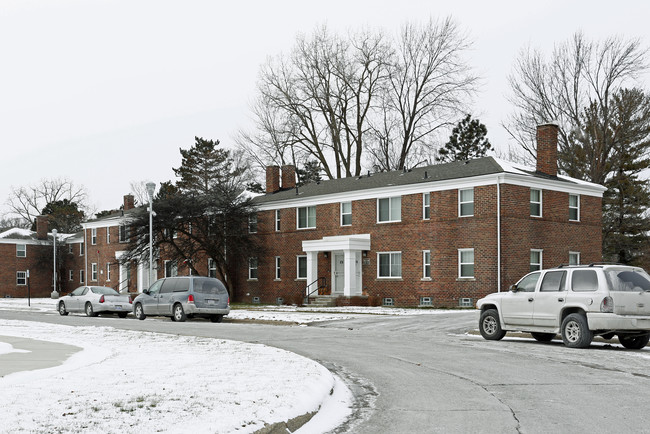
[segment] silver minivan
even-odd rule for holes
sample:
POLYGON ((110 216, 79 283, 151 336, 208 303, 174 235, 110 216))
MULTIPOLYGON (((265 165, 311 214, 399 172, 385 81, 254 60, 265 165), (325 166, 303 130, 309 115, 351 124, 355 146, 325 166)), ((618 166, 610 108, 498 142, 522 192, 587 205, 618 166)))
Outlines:
POLYGON ((168 316, 174 321, 184 321, 189 317, 207 317, 213 322, 221 322, 224 315, 228 315, 230 311, 229 300, 229 294, 221 281, 215 278, 195 276, 187 276, 183 277, 169 277, 158 280, 148 289, 134 299, 133 304, 133 311, 136 318, 143 321, 147 316, 168 316))

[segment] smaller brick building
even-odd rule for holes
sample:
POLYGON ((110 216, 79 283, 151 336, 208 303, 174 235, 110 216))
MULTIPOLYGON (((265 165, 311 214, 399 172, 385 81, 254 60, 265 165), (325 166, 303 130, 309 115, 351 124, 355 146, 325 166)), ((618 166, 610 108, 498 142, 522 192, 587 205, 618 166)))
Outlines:
POLYGON ((538 127, 538 159, 536 168, 524 167, 491 157, 441 164, 404 171, 378 173, 308 184, 296 189, 294 166, 267 167, 267 192, 254 200, 259 210, 250 234, 259 240, 265 253, 243 265, 236 283, 239 294, 245 294, 248 302, 299 302, 306 294, 318 290, 339 297, 339 303, 379 303, 404 306, 473 306, 477 299, 489 293, 505 289, 530 270, 566 263, 584 263, 601 261, 601 203, 604 187, 557 174, 557 125, 547 124, 538 127))

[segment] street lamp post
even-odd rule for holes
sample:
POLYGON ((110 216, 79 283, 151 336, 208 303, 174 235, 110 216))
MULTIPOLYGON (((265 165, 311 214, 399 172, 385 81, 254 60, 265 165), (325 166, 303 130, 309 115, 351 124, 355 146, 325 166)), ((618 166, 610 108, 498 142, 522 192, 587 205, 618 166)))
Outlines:
POLYGON ((56 284, 57 280, 56 265, 56 242, 57 230, 53 229, 52 231, 53 239, 53 291, 51 297, 55 299, 58 298, 59 294, 57 290, 57 286, 56 284))
POLYGON ((146 189, 148 194, 149 200, 149 277, 148 281, 150 287, 152 282, 153 266, 153 253, 152 238, 153 232, 152 228, 153 222, 153 195, 155 190, 156 184, 152 182, 148 182, 146 185, 146 189))

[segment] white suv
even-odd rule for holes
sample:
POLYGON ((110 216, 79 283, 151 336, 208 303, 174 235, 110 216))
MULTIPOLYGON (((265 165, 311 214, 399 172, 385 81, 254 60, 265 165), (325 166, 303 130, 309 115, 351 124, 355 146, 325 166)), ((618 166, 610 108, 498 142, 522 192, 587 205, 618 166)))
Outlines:
POLYGON ((565 266, 529 273, 511 287, 510 291, 491 294, 477 301, 477 307, 480 311, 479 329, 484 338, 490 340, 501 340, 508 331, 530 332, 536 340, 546 342, 551 340, 560 332, 565 346, 579 348, 588 347, 595 335, 610 339, 616 336, 624 347, 631 349, 641 349, 650 341, 650 276, 642 268, 620 265, 602 265, 593 264, 582 266, 565 266))

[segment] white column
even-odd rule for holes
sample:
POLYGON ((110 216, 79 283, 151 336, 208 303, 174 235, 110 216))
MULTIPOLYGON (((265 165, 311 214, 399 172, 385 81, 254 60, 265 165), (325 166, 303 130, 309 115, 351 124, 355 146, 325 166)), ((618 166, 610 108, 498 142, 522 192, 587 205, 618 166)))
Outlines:
MULTIPOLYGON (((318 252, 314 251, 308 251, 307 254, 307 285, 311 284, 318 279, 318 252)), ((316 283, 308 288, 305 295, 317 288, 318 283, 316 283)))
POLYGON ((357 272, 356 255, 354 251, 347 249, 344 252, 344 296, 348 297, 353 295, 357 295, 357 272))

